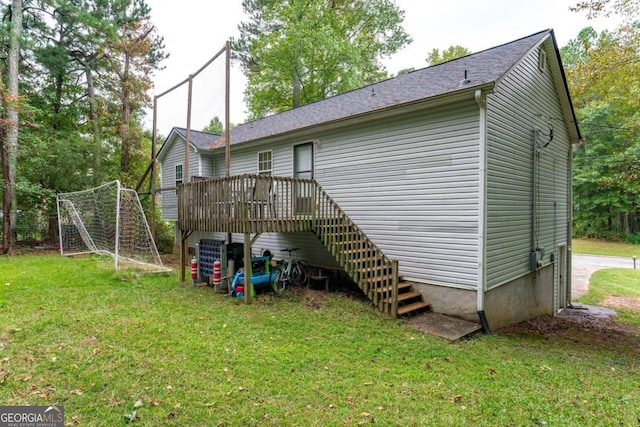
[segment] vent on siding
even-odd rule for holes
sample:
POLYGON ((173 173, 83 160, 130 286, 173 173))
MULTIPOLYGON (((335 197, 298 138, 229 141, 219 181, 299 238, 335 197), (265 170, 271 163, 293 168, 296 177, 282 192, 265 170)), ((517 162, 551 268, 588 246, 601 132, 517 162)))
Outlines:
POLYGON ((546 51, 542 48, 539 49, 538 63, 538 67, 541 72, 544 72, 546 67, 546 51))

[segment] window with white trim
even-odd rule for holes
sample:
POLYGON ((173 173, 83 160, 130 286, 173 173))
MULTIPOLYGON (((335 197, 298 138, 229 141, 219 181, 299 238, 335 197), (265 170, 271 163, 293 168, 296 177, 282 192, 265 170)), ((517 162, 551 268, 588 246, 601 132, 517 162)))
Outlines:
POLYGON ((181 164, 176 164, 175 167, 175 183, 176 187, 181 184, 183 183, 183 165, 181 164))
POLYGON ((258 152, 258 174, 263 175, 272 176, 272 151, 258 152))

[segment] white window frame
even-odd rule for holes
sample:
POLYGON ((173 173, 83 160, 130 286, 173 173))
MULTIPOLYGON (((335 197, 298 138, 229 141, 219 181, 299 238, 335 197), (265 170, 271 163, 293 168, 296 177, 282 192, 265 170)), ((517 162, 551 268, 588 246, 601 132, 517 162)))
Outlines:
POLYGON ((547 57, 546 52, 543 47, 539 47, 538 58, 538 67, 539 71, 544 73, 546 68, 546 63, 547 57))
POLYGON ((272 176, 273 170, 273 150, 269 150, 265 151, 257 152, 257 174, 260 175, 272 176), (269 168, 262 168, 267 162, 261 159, 261 155, 267 154, 265 153, 269 153, 269 159, 268 164, 269 168))
POLYGON ((181 184, 184 183, 184 165, 181 163, 179 163, 174 165, 174 181, 176 188, 181 184), (180 168, 180 173, 181 177, 182 178, 178 179, 178 168, 180 168))

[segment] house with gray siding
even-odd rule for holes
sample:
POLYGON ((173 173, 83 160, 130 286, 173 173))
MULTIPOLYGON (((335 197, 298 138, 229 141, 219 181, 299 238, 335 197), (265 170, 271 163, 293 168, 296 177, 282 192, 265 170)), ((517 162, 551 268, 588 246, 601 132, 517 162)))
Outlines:
MULTIPOLYGON (((401 294, 406 287, 433 311, 483 323, 486 330, 547 314, 554 315, 570 303, 571 205, 571 146, 581 139, 553 31, 547 30, 471 55, 412 72, 298 108, 238 126, 230 132, 230 171, 226 171, 224 138, 192 133, 189 168, 179 183, 175 168, 184 163, 185 131, 174 127, 160 152, 163 187, 177 187, 181 190, 162 192, 162 211, 164 219, 176 221, 176 241, 193 247, 202 239, 242 241, 242 233, 251 234, 254 256, 266 248, 277 255, 280 248, 301 247, 300 254, 309 264, 345 270, 374 302, 388 301, 384 284, 372 289, 371 269, 386 268, 379 276, 394 276, 393 291, 401 294), (237 185, 225 180, 240 177, 253 184, 270 178, 274 205, 269 218, 247 216, 244 228, 228 227, 229 221, 206 222, 207 218, 225 218, 240 214, 238 200, 217 212, 222 196, 212 199, 213 187, 206 190, 197 183, 187 183, 187 175, 210 177, 213 185, 237 185), (359 261, 343 257, 358 252, 368 253, 359 261), (284 219, 297 217, 297 226, 287 226, 284 219), (310 188, 303 199, 299 190, 310 181, 310 188), (193 136, 200 135, 208 142, 200 147, 193 136), (335 237, 347 226, 351 237, 335 237)), ((246 187, 240 201, 245 204, 253 202, 246 187)), ((393 315, 412 311, 393 306, 393 315)))
POLYGON ((190 130, 189 135, 189 142, 188 159, 185 155, 187 135, 187 129, 174 127, 170 132, 157 154, 157 160, 161 165, 160 174, 162 187, 166 189, 162 194, 162 210, 163 218, 173 220, 177 219, 177 195, 175 188, 185 182, 185 177, 211 177, 215 176, 213 151, 214 143, 220 138, 220 134, 190 130))

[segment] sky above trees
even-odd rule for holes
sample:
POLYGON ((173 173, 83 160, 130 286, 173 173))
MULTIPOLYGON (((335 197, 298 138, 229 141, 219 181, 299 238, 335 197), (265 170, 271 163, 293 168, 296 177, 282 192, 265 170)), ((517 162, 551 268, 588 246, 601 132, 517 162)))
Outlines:
MULTIPOLYGON (((517 39, 547 28, 553 28, 559 45, 563 46, 571 39, 575 38, 583 27, 591 25, 598 31, 616 28, 618 18, 587 20, 585 13, 571 12, 568 8, 575 4, 574 0, 542 0, 534 2, 515 2, 511 0, 489 0, 481 2, 468 0, 448 2, 423 2, 412 0, 396 0, 397 5, 406 11, 404 27, 414 41, 399 52, 383 60, 388 72, 394 74, 403 69, 425 67, 427 54, 436 48, 443 50, 452 45, 460 45, 475 52, 517 39)), ((208 0, 184 0, 184 7, 179 8, 165 0, 149 0, 152 19, 165 41, 166 50, 171 56, 164 63, 165 69, 155 74, 155 93, 160 93, 188 77, 217 52, 229 38, 239 34, 237 27, 244 18, 240 1, 227 2, 223 12, 208 0)), ((203 129, 214 116, 224 117, 224 78, 221 60, 196 83, 199 92, 194 98, 192 125, 195 129, 203 129)), ((172 126, 186 126, 186 91, 166 99, 159 106, 159 131, 167 135, 172 126)), ((243 103, 243 91, 246 84, 240 65, 232 68, 231 91, 231 122, 242 123, 246 120, 246 108, 243 103)))

